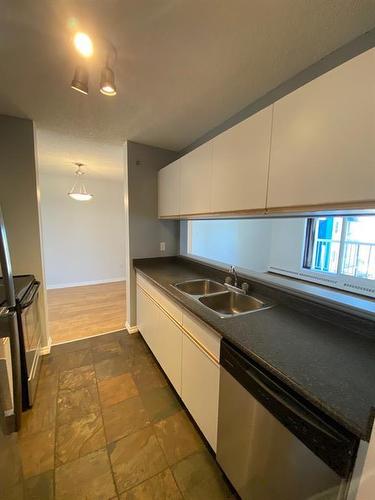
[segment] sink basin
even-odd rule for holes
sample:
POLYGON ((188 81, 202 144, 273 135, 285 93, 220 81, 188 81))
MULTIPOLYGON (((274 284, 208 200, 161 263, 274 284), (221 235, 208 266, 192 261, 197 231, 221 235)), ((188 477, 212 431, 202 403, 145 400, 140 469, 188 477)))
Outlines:
POLYGON ((272 304, 263 301, 255 297, 234 292, 226 292, 215 295, 202 297, 198 298, 201 303, 215 312, 222 317, 235 316, 248 313, 253 312, 272 307, 272 304))
POLYGON ((227 289, 225 286, 219 283, 212 280, 206 279, 197 279, 175 284, 174 287, 183 292, 189 295, 205 295, 214 294, 219 292, 223 292, 227 289))

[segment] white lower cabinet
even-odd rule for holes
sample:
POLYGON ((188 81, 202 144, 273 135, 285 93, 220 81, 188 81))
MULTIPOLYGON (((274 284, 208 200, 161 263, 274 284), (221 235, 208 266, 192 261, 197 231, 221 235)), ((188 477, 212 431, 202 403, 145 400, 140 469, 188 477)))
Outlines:
POLYGON ((173 307, 174 317, 164 306, 170 299, 165 296, 161 297, 161 292, 148 282, 138 279, 137 290, 137 319, 138 329, 179 395, 214 451, 216 452, 218 415, 219 383, 219 374, 220 336, 191 316, 186 314, 174 303, 173 307))
POLYGON ((181 367, 182 345, 182 339, 183 335, 181 329, 166 315, 159 309, 159 320, 157 326, 158 335, 157 350, 157 354, 156 356, 160 364, 167 375, 178 394, 181 396, 181 367))
POLYGON ((186 335, 183 336, 182 360, 182 398, 186 406, 213 449, 216 453, 217 441, 218 408, 219 388, 219 366, 206 354, 186 335))
POLYGON ((156 308, 153 304, 151 300, 141 288, 137 285, 137 324, 138 328, 149 347, 154 353, 156 350, 156 331, 155 327, 156 323, 156 308))
POLYGON ((139 330, 153 353, 179 395, 181 395, 181 366, 182 344, 182 331, 158 306, 138 285, 137 290, 137 320, 139 330))

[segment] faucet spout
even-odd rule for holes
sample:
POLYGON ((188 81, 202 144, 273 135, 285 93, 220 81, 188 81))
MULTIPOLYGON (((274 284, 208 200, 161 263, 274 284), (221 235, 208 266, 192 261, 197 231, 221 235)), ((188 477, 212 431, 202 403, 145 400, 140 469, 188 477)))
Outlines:
POLYGON ((238 285, 238 277, 237 272, 234 266, 233 265, 230 267, 230 271, 233 275, 234 281, 234 286, 237 287, 238 285))

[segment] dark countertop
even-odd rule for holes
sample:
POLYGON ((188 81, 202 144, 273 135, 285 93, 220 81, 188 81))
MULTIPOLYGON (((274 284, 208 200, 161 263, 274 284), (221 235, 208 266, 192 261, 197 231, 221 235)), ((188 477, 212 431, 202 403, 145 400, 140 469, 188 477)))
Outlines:
POLYGON ((183 307, 210 326, 244 353, 257 362, 311 403, 360 438, 369 441, 374 417, 375 399, 375 322, 364 322, 350 315, 344 315, 333 310, 319 307, 312 303, 296 299, 280 292, 274 293, 273 289, 251 283, 251 279, 245 279, 251 286, 251 293, 269 296, 277 304, 273 308, 246 315, 223 319, 193 299, 180 292, 171 285, 184 280, 200 278, 210 278, 222 281, 225 275, 222 271, 181 258, 160 258, 156 259, 139 259, 134 261, 134 267, 183 307), (366 334, 359 333, 362 328, 366 334))

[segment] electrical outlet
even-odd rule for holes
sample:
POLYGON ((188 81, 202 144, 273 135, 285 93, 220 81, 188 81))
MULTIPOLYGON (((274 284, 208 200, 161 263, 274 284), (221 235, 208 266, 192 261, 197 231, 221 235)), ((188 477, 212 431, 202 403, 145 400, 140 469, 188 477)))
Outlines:
POLYGON ((161 252, 165 252, 166 248, 166 246, 165 242, 160 242, 160 250, 161 252))

